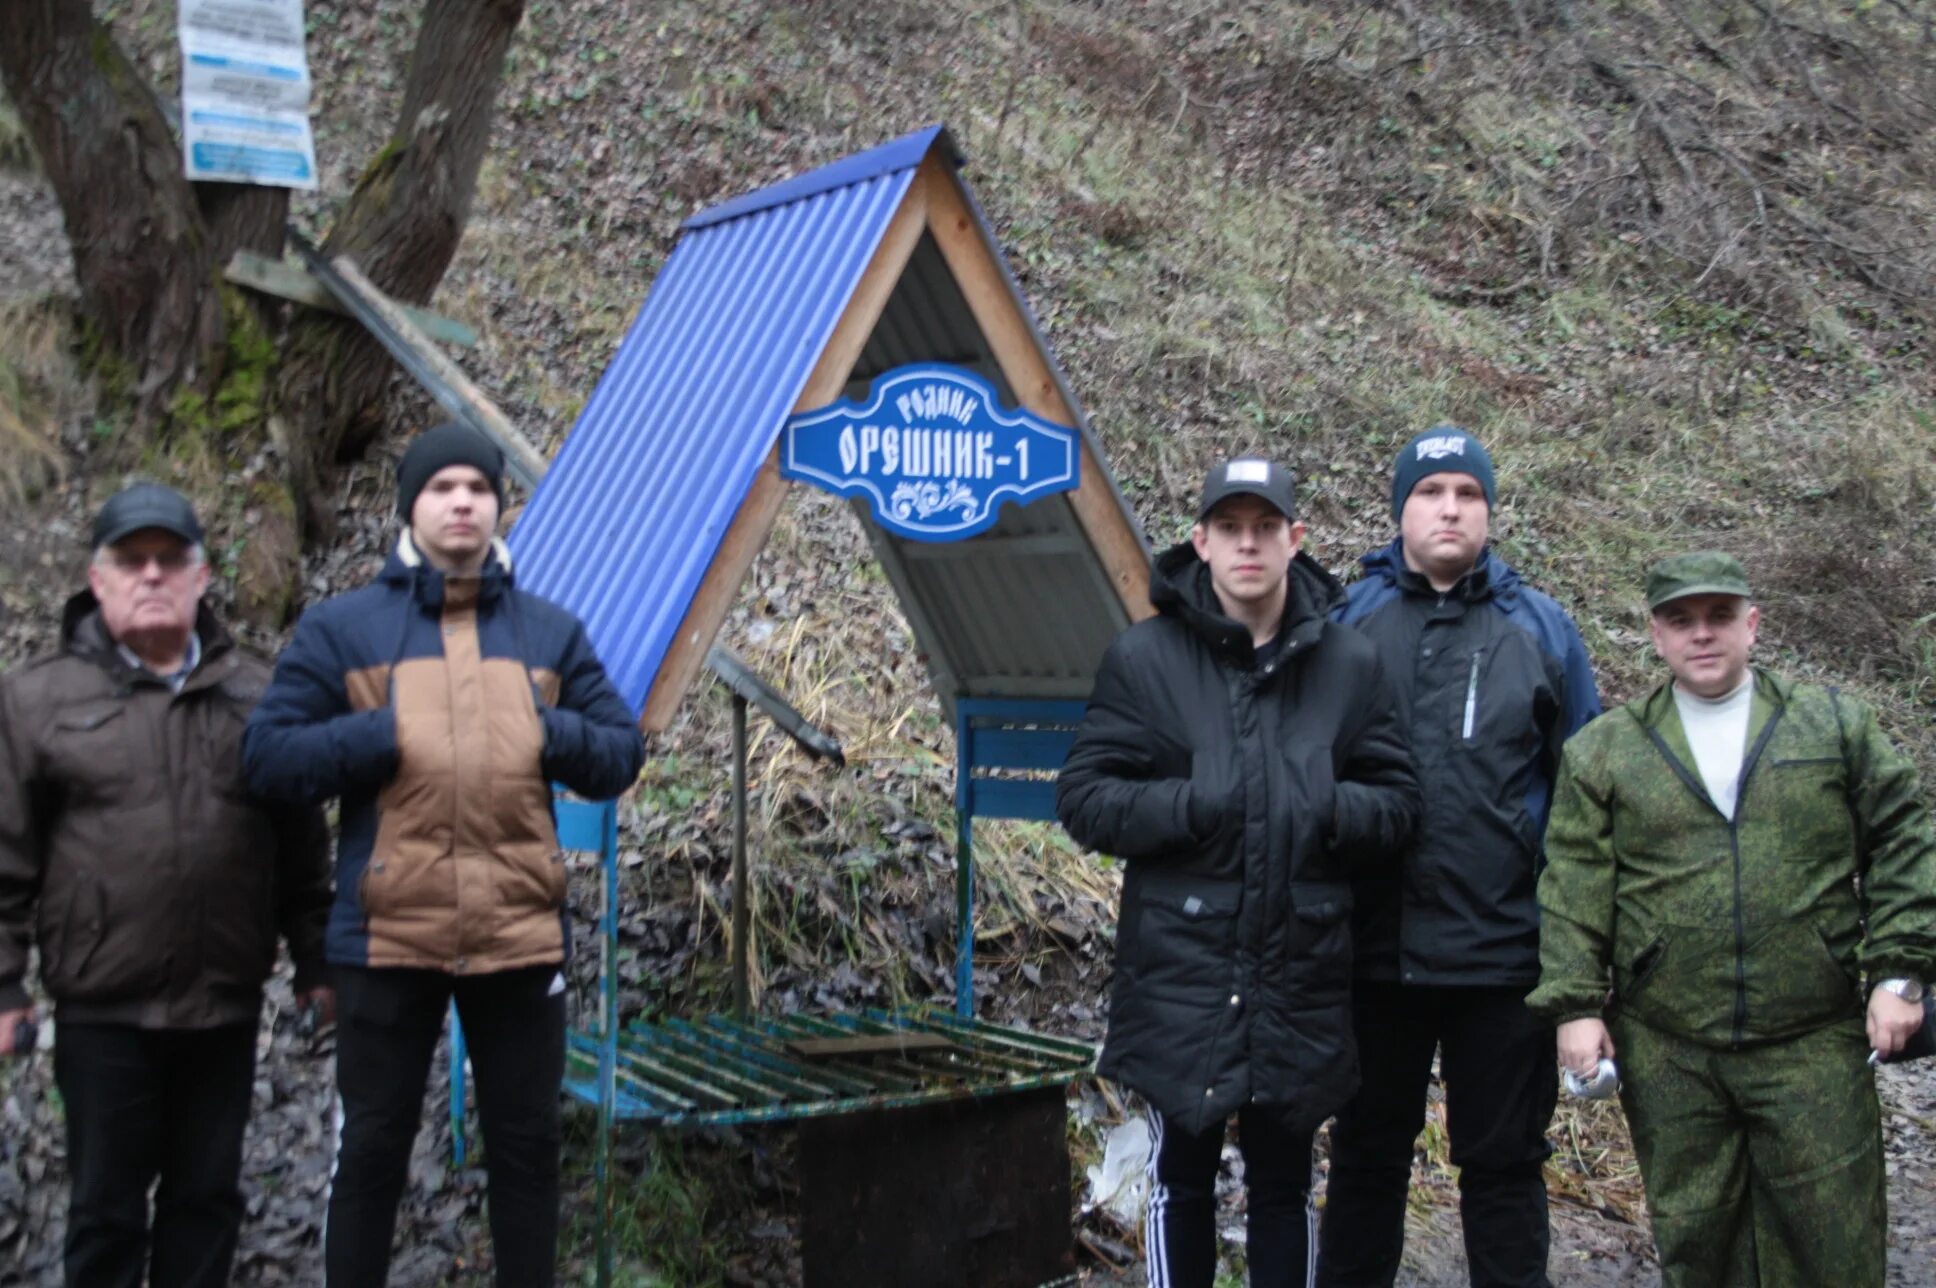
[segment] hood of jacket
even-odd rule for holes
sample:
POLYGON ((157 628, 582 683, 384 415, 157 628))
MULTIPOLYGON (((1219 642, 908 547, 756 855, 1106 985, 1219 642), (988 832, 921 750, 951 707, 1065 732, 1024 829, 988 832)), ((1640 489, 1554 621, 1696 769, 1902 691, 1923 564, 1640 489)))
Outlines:
MULTIPOLYGON (((1216 595, 1208 566, 1199 558, 1193 545, 1185 540, 1158 555, 1152 569, 1149 599, 1160 614, 1179 620, 1220 655, 1233 655, 1247 666, 1255 657, 1250 630, 1224 613, 1216 595)), ((1321 632, 1328 614, 1345 596, 1342 584, 1302 550, 1293 559, 1288 570, 1286 604, 1280 629, 1288 644, 1308 644, 1321 632)))
MULTIPOLYGON (((1518 573, 1487 545, 1473 566, 1449 592, 1471 601, 1493 598, 1507 604, 1518 598, 1522 584, 1518 573)), ((1395 537, 1389 544, 1362 556, 1360 561, 1364 577, 1379 579, 1404 591, 1427 594, 1435 593, 1428 580, 1405 564, 1402 537, 1395 537)))
MULTIPOLYGON (((440 612, 444 605, 447 574, 433 566, 416 547, 409 531, 405 529, 400 535, 378 577, 379 583, 407 590, 419 607, 430 612, 440 612)), ((480 606, 494 603, 515 586, 510 551, 502 540, 494 537, 487 557, 476 577, 478 585, 477 602, 480 606)))
MULTIPOLYGON (((99 601, 91 590, 84 589, 71 596, 63 606, 59 638, 62 651, 102 667, 119 678, 131 678, 135 671, 121 655, 101 616, 99 601)), ((195 632, 201 643, 203 666, 232 647, 232 638, 205 601, 198 601, 195 632)))

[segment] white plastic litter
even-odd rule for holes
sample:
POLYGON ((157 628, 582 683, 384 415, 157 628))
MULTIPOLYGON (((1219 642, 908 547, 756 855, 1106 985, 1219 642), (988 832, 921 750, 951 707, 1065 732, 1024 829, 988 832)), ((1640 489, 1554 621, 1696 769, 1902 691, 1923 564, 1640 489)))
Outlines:
POLYGON ((1102 1164, 1087 1168, 1089 1190, 1084 1211, 1104 1207, 1123 1228, 1134 1228, 1141 1220, 1147 1185, 1146 1170, 1151 1155, 1152 1137, 1147 1121, 1141 1116, 1130 1118, 1110 1130, 1107 1134, 1102 1164))

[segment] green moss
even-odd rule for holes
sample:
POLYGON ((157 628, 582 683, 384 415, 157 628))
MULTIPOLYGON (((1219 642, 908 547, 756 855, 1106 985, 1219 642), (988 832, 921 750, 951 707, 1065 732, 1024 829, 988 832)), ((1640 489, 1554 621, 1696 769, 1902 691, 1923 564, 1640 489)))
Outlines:
POLYGON ((351 212, 368 201, 375 201, 377 209, 388 205, 388 189, 392 185, 404 151, 404 144, 393 136, 376 154, 359 177, 349 205, 351 212))
POLYGON ((219 286, 225 326, 220 383, 208 395, 186 385, 175 390, 166 407, 161 430, 143 447, 142 464, 149 469, 163 469, 186 478, 192 488, 205 485, 211 490, 224 478, 242 470, 263 440, 266 429, 271 381, 278 364, 278 351, 238 289, 223 282, 219 286))
POLYGON ((227 339, 227 357, 223 380, 211 399, 215 427, 225 441, 257 429, 266 422, 270 381, 277 365, 278 353, 273 340, 265 333, 255 313, 236 288, 225 283, 221 287, 227 339))

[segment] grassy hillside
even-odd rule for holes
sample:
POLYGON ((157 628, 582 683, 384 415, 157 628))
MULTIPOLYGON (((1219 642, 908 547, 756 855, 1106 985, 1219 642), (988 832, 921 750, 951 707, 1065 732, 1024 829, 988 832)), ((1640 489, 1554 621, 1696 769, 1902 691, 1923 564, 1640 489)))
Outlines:
MULTIPOLYGON (((1654 682, 1638 588, 1647 563, 1675 549, 1721 544, 1745 558, 1764 603, 1763 656, 1871 699, 1928 772, 1936 769, 1936 468, 1929 330, 1936 284, 1936 35, 1921 7, 1903 2, 1315 3, 818 0, 798 4, 529 0, 469 235, 436 305, 484 335, 465 365, 534 436, 555 446, 582 405, 687 214, 712 202, 937 120, 953 127, 977 193, 1154 542, 1178 538, 1202 468, 1230 451, 1263 449, 1297 465, 1318 558, 1338 570, 1389 535, 1387 469, 1395 446, 1428 423, 1456 419, 1484 437, 1501 469, 1495 536, 1506 557, 1575 612, 1611 698, 1654 682)), ((889 592, 843 508, 806 493, 793 499, 728 628, 729 642, 847 743, 852 770, 818 771, 755 722, 758 974, 771 1008, 926 998, 947 984, 952 745, 889 592)), ((629 808, 626 977, 635 1006, 698 1011, 725 995, 725 706, 707 692, 661 746, 629 808)), ((1096 1037, 1110 943, 1111 874, 1049 829, 1014 827, 993 838, 980 936, 993 1014, 1096 1037)), ((309 0, 324 188, 301 217, 323 226, 388 127, 417 15, 415 4, 309 0)), ((750 1200, 784 1212, 785 1191, 736 1169, 737 1145, 660 1160, 629 1237, 637 1261, 685 1284, 781 1264, 734 1215, 750 1200)), ((71 472, 34 504, 105 491, 79 451, 93 431, 71 375, 52 371, 44 304, 0 299, 34 326, 0 326, 0 442, 51 425, 71 472)), ((1636 1210, 1617 1117, 1565 1120, 1573 1157, 1558 1183, 1619 1214, 1636 1210)), ((344 544, 315 558, 317 586, 355 580, 382 543, 387 457, 346 472, 344 544)), ((172 5, 132 0, 111 7, 160 84, 173 84, 172 5)), ((52 583, 19 602, 9 638, 34 643, 52 583)), ((396 424, 421 424, 428 406, 400 387, 396 424)), ((1426 1198, 1449 1194, 1441 1137, 1426 1198)), ((21 157, 0 114, 0 165, 21 157)))

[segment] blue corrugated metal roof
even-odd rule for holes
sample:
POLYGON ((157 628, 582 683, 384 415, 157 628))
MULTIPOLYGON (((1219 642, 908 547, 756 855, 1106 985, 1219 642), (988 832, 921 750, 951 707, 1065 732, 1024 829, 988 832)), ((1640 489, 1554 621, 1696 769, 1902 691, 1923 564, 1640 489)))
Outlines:
POLYGON ((921 162, 939 143, 951 164, 960 165, 961 156, 945 126, 933 125, 856 155, 710 207, 686 221, 682 229, 690 231, 715 225, 884 175, 910 169, 921 162))
POLYGON ((938 142, 953 148, 938 126, 714 209, 688 225, 589 401, 509 538, 521 585, 578 613, 621 694, 639 712, 676 632, 733 517, 910 185, 916 167, 938 142))

